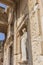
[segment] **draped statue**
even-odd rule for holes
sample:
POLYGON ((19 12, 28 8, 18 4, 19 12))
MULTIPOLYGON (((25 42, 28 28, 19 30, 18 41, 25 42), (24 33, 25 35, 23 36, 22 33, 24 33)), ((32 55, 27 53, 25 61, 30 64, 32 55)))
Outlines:
POLYGON ((24 28, 23 30, 22 28, 23 35, 21 37, 21 47, 22 57, 22 61, 26 61, 27 59, 26 47, 27 39, 27 35, 26 28, 24 28))

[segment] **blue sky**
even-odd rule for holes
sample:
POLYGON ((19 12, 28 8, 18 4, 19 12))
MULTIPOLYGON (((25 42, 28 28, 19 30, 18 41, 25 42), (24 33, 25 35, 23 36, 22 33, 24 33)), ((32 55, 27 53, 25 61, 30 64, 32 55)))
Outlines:
MULTIPOLYGON (((4 34, 0 32, 0 41, 3 41, 5 39, 5 35, 4 34)), ((5 5, 1 3, 0 2, 0 7, 6 8, 6 5, 5 5)))
MULTIPOLYGON (((5 39, 5 35, 4 34, 0 32, 0 41, 3 41, 5 39)), ((0 2, 0 7, 6 8, 6 5, 5 5, 1 3, 0 2)))
POLYGON ((0 41, 3 41, 5 38, 5 34, 4 33, 0 33, 0 41))
POLYGON ((0 2, 0 7, 6 8, 6 5, 1 3, 0 2))

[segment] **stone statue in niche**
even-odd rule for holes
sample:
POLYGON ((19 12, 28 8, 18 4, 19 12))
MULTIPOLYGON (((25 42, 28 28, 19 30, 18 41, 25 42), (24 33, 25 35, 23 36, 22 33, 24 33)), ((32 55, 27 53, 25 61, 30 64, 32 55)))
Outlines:
POLYGON ((25 61, 23 62, 27 61, 27 56, 26 49, 27 37, 27 33, 26 28, 23 28, 22 31, 23 35, 22 33, 21 40, 21 47, 22 57, 22 61, 25 61))

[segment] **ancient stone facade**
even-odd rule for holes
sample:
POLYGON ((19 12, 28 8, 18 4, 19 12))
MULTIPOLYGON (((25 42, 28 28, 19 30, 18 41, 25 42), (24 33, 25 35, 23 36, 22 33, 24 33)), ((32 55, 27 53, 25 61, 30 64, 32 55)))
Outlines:
MULTIPOLYGON (((10 2, 3 0, 5 1, 1 0, 3 1, 0 1, 1 2, 7 5, 8 5, 8 6, 5 12, 4 12, 7 16, 7 23, 2 25, 2 26, 0 26, 1 27, 4 26, 5 24, 6 27, 4 31, 0 30, 1 31, 5 33, 6 34, 6 38, 4 42, 4 50, 3 54, 4 52, 3 57, 3 65, 43 65, 43 4, 41 0, 22 0, 8 1, 10 2)), ((6 17, 5 20, 6 22, 6 17)))

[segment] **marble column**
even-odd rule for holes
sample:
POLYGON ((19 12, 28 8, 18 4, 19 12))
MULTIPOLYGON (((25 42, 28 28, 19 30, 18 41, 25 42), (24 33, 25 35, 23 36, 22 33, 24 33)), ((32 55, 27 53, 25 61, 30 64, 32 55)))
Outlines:
POLYGON ((16 11, 14 14, 15 19, 14 17, 14 39, 13 50, 13 56, 14 54, 13 61, 13 65, 16 65, 16 48, 17 38, 16 34, 17 30, 17 26, 15 25, 17 25, 16 18, 16 11))

